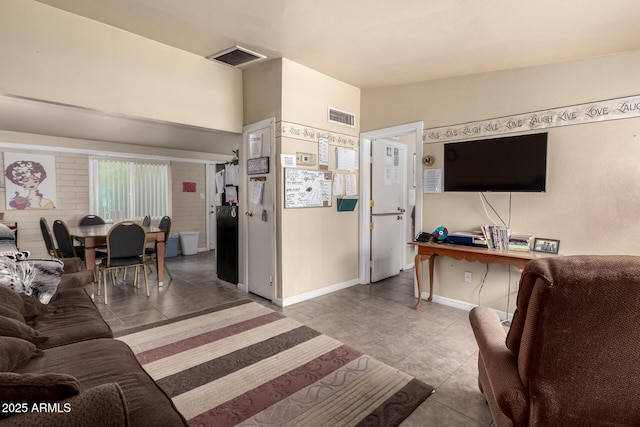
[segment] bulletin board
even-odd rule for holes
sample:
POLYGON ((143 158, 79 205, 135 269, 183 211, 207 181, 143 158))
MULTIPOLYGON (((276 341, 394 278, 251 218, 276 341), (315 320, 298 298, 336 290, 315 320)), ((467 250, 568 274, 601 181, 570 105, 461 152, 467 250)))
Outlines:
POLYGON ((326 171, 310 170, 291 168, 285 168, 284 181, 284 193, 285 191, 284 204, 284 208, 330 207, 332 202, 332 172, 326 171))

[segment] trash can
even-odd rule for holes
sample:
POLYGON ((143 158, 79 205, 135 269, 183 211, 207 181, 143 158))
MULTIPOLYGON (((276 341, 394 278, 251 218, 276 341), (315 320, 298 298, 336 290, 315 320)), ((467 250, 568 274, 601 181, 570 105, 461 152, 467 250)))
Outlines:
POLYGON ((179 233, 170 233, 167 239, 165 247, 165 258, 176 257, 178 253, 178 247, 179 233))
POLYGON ((189 231, 185 232, 179 232, 181 245, 183 255, 193 255, 197 254, 198 249, 199 231, 189 231))

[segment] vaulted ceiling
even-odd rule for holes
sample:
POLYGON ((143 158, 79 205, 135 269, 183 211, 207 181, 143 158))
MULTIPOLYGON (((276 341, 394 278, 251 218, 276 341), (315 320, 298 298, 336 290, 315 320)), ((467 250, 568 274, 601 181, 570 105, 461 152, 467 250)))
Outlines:
MULTIPOLYGON (((534 0, 396 0, 48 0, 37 0, 42 3, 116 27, 201 56, 206 56, 239 45, 272 58, 284 57, 362 89, 374 88, 463 75, 530 66, 640 50, 640 1, 634 0, 534 0)), ((210 130, 103 114, 61 106, 5 97, 0 100, 0 129, 129 143, 133 134, 139 144, 171 147, 171 140, 189 141, 188 148, 198 152, 211 137, 226 140, 234 136, 210 130), (148 140, 139 141, 142 133, 148 140)))
POLYGON ((271 57, 284 57, 360 88, 379 87, 454 76, 564 61, 636 50, 640 49, 640 3, 636 0, 481 0, 321 0, 38 0, 43 3, 119 28, 201 56, 207 56, 235 45, 239 45, 271 57))

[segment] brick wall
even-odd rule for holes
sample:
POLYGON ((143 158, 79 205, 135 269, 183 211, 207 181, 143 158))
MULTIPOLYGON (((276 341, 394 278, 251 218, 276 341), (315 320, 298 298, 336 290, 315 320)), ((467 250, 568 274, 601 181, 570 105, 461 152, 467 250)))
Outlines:
POLYGON ((173 205, 172 208, 172 232, 189 231, 199 231, 198 249, 207 247, 206 240, 206 220, 205 216, 206 208, 206 165, 190 163, 171 162, 172 196, 173 205), (196 192, 183 192, 183 182, 188 182, 195 183, 196 187, 196 192))
MULTIPOLYGON (((54 220, 61 219, 71 226, 76 224, 81 217, 89 213, 90 196, 89 191, 89 156, 85 154, 61 153, 47 151, 19 150, 5 150, 16 153, 54 155, 56 176, 56 209, 43 209, 7 210, 5 179, 0 179, 0 212, 5 212, 4 222, 18 222, 18 245, 21 250, 29 250, 32 254, 32 258, 48 257, 39 226, 39 217, 45 217, 51 226, 54 220)), ((206 247, 205 200, 200 198, 200 193, 205 194, 205 165, 193 163, 178 163, 171 164, 173 205, 172 220, 172 231, 200 231, 198 248, 206 247), (196 182, 196 193, 182 193, 182 181, 196 182)), ((0 164, 4 173, 4 154, 0 158, 0 164)))

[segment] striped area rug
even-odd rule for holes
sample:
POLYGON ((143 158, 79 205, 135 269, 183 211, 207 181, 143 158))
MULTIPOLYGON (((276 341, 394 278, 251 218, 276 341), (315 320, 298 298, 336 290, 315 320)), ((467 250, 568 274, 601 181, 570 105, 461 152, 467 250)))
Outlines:
POLYGON ((412 412, 433 392, 433 388, 414 378, 262 305, 249 301, 234 301, 196 315, 157 323, 141 329, 126 331, 118 338, 130 346, 145 369, 173 400, 176 406, 191 425, 214 426, 396 426, 412 412))

